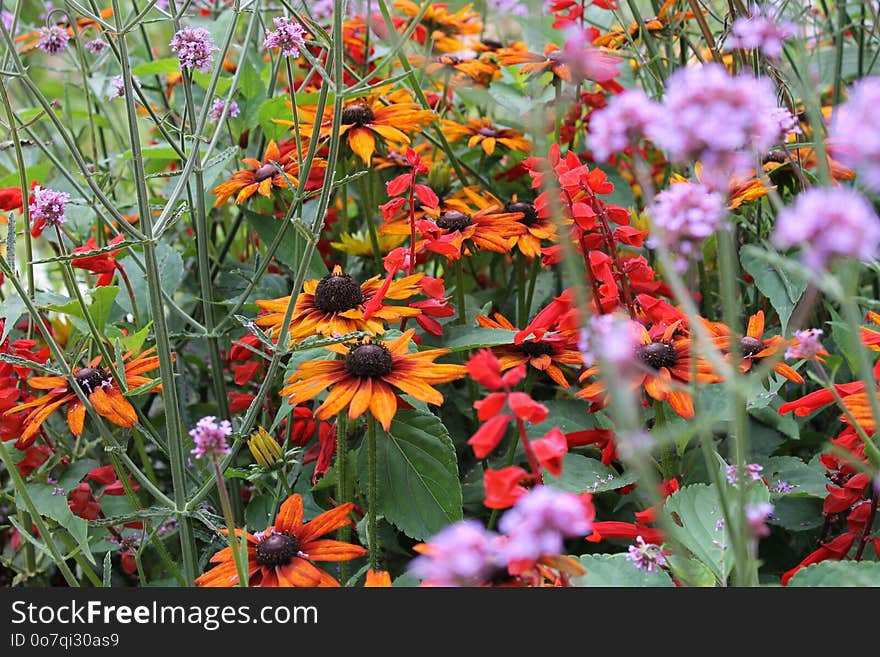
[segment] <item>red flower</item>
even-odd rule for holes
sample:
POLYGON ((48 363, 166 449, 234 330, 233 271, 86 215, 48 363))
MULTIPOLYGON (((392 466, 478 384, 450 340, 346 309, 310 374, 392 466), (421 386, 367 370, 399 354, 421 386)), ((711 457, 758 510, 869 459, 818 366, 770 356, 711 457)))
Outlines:
POLYGON ((540 464, 555 476, 559 477, 562 473, 562 464, 563 458, 568 452, 568 443, 565 435, 557 428, 553 428, 543 437, 532 442, 532 447, 537 458, 540 464))
POLYGON ((783 574, 781 582, 783 586, 787 585, 792 577, 802 568, 827 560, 835 560, 839 561, 845 558, 849 552, 858 535, 856 532, 847 532, 828 543, 821 546, 809 555, 796 566, 790 570, 783 574))
POLYGON ((829 485, 825 485, 830 494, 824 499, 823 512, 826 514, 831 514, 838 513, 850 509, 855 503, 861 499, 865 491, 871 482, 869 475, 862 473, 858 473, 852 477, 841 487, 836 487, 829 485))
POLYGON ((530 476, 524 469, 517 466, 510 466, 497 470, 487 469, 484 473, 484 485, 486 498, 484 503, 488 508, 499 509, 510 508, 527 490, 520 484, 530 476))
POLYGON ((0 189, 0 210, 5 211, 11 211, 15 210, 22 211, 23 201, 23 195, 20 187, 5 187, 0 189))
POLYGON ((68 498, 68 505, 71 511, 76 515, 87 520, 93 520, 97 519, 101 511, 100 506, 97 501, 93 498, 91 488, 88 483, 82 482, 77 487, 70 491, 68 498))
MULTIPOLYGON (((97 286, 105 286, 110 284, 117 269, 122 270, 122 266, 115 261, 120 250, 113 250, 108 252, 99 253, 94 255, 86 255, 73 259, 70 263, 74 266, 100 275, 97 282, 97 286)), ((84 246, 74 248, 74 254, 83 254, 98 250, 98 246, 95 238, 91 237, 84 246)), ((118 244, 123 241, 124 235, 120 233, 107 244, 110 245, 118 244)))

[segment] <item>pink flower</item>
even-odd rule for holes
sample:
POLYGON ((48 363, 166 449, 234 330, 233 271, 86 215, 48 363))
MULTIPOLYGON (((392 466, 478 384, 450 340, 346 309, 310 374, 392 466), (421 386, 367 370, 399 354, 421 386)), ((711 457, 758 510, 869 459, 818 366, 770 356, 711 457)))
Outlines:
POLYGON ((584 30, 576 29, 570 31, 562 49, 563 56, 574 79, 579 80, 589 80, 599 83, 607 83, 621 75, 618 66, 623 60, 600 49, 592 46, 594 30, 584 30))
POLYGON ((651 127, 659 120, 662 110, 659 104, 651 100, 639 89, 632 89, 611 98, 607 106, 591 115, 589 124, 590 146, 596 159, 602 161, 607 161, 612 154, 623 151, 631 144, 636 144, 645 137, 651 127))
POLYGON ((195 443, 195 448, 190 452, 198 459, 208 456, 213 457, 232 453, 228 445, 227 438, 232 432, 232 426, 228 420, 223 420, 218 423, 215 416, 206 416, 199 420, 195 428, 189 432, 195 443))
POLYGON ((863 78, 851 88, 847 102, 837 107, 834 112, 831 124, 830 137, 833 155, 843 164, 854 169, 859 175, 859 180, 868 189, 875 192, 880 191, 880 114, 876 111, 880 102, 880 77, 863 78))
POLYGON ((273 31, 266 30, 266 37, 264 41, 264 47, 271 49, 277 49, 281 51, 281 55, 285 57, 298 57, 301 49, 305 48, 305 30, 299 23, 289 18, 283 17, 277 17, 273 19, 276 29, 273 31))
POLYGON ((173 52, 177 52, 180 68, 194 68, 202 72, 206 73, 211 71, 214 58, 213 53, 219 50, 209 32, 204 28, 184 28, 175 33, 170 43, 173 52))
POLYGON ((724 200, 720 194, 711 191, 703 185, 689 182, 672 184, 670 188, 658 193, 649 211, 655 231, 648 243, 648 247, 655 247, 659 241, 676 253, 676 266, 683 271, 687 265, 686 257, 697 252, 702 242, 722 226, 726 210, 724 200))

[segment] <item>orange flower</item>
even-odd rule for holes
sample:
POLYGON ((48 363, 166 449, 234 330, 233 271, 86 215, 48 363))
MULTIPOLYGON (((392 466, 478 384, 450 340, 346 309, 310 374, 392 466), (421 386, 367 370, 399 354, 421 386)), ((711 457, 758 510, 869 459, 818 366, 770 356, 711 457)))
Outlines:
POLYGON ((521 132, 512 129, 494 127, 490 119, 484 117, 480 119, 467 119, 467 124, 463 125, 455 121, 445 119, 441 121, 443 134, 453 143, 464 137, 468 137, 468 148, 472 148, 479 144, 487 156, 493 155, 498 144, 506 147, 512 150, 527 154, 531 152, 532 144, 521 132))
MULTIPOLYGON (((449 12, 447 3, 432 3, 426 10, 414 35, 422 44, 430 37, 433 47, 442 52, 456 52, 466 49, 466 44, 458 37, 478 35, 482 30, 482 23, 479 19, 479 14, 472 10, 473 4, 468 4, 455 12, 449 12)), ((423 6, 409 0, 397 0, 394 4, 395 8, 409 17, 416 18, 422 11, 423 6)))
MULTIPOLYGON (((683 389, 691 380, 691 370, 694 365, 689 335, 681 329, 681 319, 667 326, 657 325, 650 330, 640 325, 640 344, 636 350, 636 360, 641 369, 632 381, 633 387, 643 386, 647 395, 657 401, 668 401, 673 410, 680 416, 691 420, 694 416, 693 399, 688 391, 683 389)), ((595 403, 603 401, 606 393, 605 385, 598 379, 577 393, 578 397, 589 399, 595 403)), ((701 358, 697 358, 696 364, 697 382, 716 383, 722 379, 712 371, 711 366, 701 358)), ((586 380, 599 374, 599 367, 592 367, 581 374, 581 381, 586 380)))
POLYGON ((389 572, 384 570, 374 571, 372 569, 368 569, 365 582, 364 587, 391 587, 392 585, 391 577, 389 572))
MULTIPOLYGON (((361 331, 377 334, 385 333, 385 323, 395 323, 406 317, 414 317, 420 314, 419 309, 405 306, 382 305, 368 317, 365 313, 365 303, 375 296, 383 287, 383 282, 378 274, 360 285, 337 265, 330 274, 319 280, 313 279, 306 281, 295 305, 289 331, 293 340, 300 340, 319 333, 326 336, 341 335, 361 331)), ((283 318, 290 300, 290 296, 272 300, 257 300, 256 305, 269 312, 257 318, 256 324, 274 334, 280 332, 283 318)), ((420 292, 418 283, 424 274, 420 273, 391 282, 381 299, 405 300, 420 292)))
POLYGON ((458 55, 450 54, 442 54, 429 61, 419 55, 414 55, 409 58, 411 63, 418 68, 424 68, 427 75, 432 76, 438 73, 442 73, 449 76, 449 87, 457 87, 469 81, 481 85, 486 86, 493 80, 500 76, 500 67, 492 61, 474 58, 464 59, 458 55))
MULTIPOLYGON (((644 28, 653 33, 661 32, 671 25, 694 19, 695 15, 693 11, 679 12, 667 18, 668 11, 675 5, 676 0, 666 0, 658 12, 657 17, 644 19, 644 28)), ((613 26, 608 32, 597 37, 593 45, 617 49, 626 43, 628 39, 637 40, 640 35, 642 27, 639 23, 633 21, 626 31, 620 26, 613 26)), ((706 9, 701 11, 706 14, 706 9)))
POLYGON ((555 241, 557 237, 557 228, 550 217, 540 217, 534 203, 526 201, 519 201, 515 194, 509 203, 503 204, 491 194, 481 196, 472 192, 470 187, 464 189, 465 195, 480 208, 484 208, 490 205, 503 206, 498 213, 510 213, 516 216, 518 221, 523 227, 523 232, 510 238, 509 248, 517 247, 527 258, 542 257, 541 246, 543 241, 555 241))
POLYGON ((461 378, 466 372, 465 366, 433 363, 435 359, 448 353, 450 349, 434 349, 411 353, 407 352, 415 330, 411 329, 389 342, 366 340, 349 345, 332 345, 327 349, 345 357, 337 360, 314 360, 300 364, 281 393, 297 404, 310 400, 328 388, 332 388, 326 399, 315 411, 315 418, 322 420, 330 419, 348 406, 348 417, 354 419, 364 414, 368 409, 387 431, 399 406, 393 387, 421 401, 437 405, 443 404, 443 395, 432 386, 461 378))
MULTIPOLYGON (((757 363, 792 344, 794 340, 786 340, 779 336, 774 336, 764 339, 765 319, 763 311, 759 311, 749 318, 746 334, 740 339, 740 348, 743 360, 740 364, 740 371, 747 372, 751 369, 753 363, 757 363)), ((720 323, 707 323, 707 328, 719 337, 713 341, 718 347, 723 349, 729 347, 731 334, 729 327, 720 323)), ((774 371, 794 383, 803 384, 805 380, 798 372, 785 363, 780 361, 774 367, 774 371)))
MULTIPOLYGON (((347 561, 366 555, 368 551, 362 547, 339 541, 320 538, 334 531, 352 524, 348 516, 354 504, 346 503, 319 515, 307 523, 303 523, 304 506, 301 496, 293 493, 281 506, 272 526, 255 534, 245 533, 247 544, 247 562, 249 586, 260 587, 338 587, 339 583, 327 572, 315 566, 313 562, 338 562, 347 561)), ((239 582, 231 547, 226 547, 215 554, 209 561, 218 565, 194 580, 199 587, 235 587, 239 582)), ((236 538, 242 537, 242 530, 235 529, 236 538)))
POLYGON ((560 47, 549 42, 545 47, 544 54, 531 53, 523 42, 515 42, 508 47, 497 51, 498 62, 502 66, 511 66, 521 64, 525 64, 521 69, 521 73, 528 73, 537 76, 549 70, 558 78, 566 82, 572 82, 570 69, 564 61, 560 47))
MULTIPOLYGON (((583 364, 583 357, 579 351, 568 348, 568 339, 560 334, 546 333, 539 339, 527 339, 519 344, 514 344, 497 346, 492 349, 498 358, 502 372, 527 363, 536 369, 547 373, 547 375, 562 387, 568 388, 569 384, 558 364, 579 366, 583 364)), ((516 331, 518 330, 509 320, 499 313, 494 313, 492 318, 477 314, 476 321, 480 326, 488 328, 498 328, 516 331)))
MULTIPOLYGON (((47 394, 32 401, 7 410, 4 416, 30 410, 22 423, 23 431, 16 443, 17 449, 26 449, 34 440, 42 425, 53 412, 67 404, 67 422, 72 435, 82 435, 86 410, 69 384, 66 378, 58 376, 32 376, 27 379, 27 385, 37 390, 48 390, 47 394)), ((73 376, 93 407, 102 417, 119 426, 129 428, 138 423, 138 417, 133 407, 124 395, 120 385, 100 363, 102 357, 95 357, 87 367, 75 369, 73 376)), ((158 391, 160 383, 142 375, 158 368, 160 360, 151 353, 155 350, 151 349, 130 361, 133 352, 125 353, 123 370, 127 388, 133 389, 155 382, 149 390, 158 391)))
MULTIPOLYGON (((421 131, 421 127, 433 121, 435 117, 434 111, 422 109, 405 90, 398 90, 387 94, 379 93, 373 96, 354 99, 344 106, 342 112, 340 134, 345 135, 349 147, 366 165, 370 165, 373 155, 376 151, 376 136, 383 138, 388 143, 396 145, 411 143, 407 133, 416 133, 421 131)), ((305 106, 299 108, 300 116, 300 133, 309 137, 317 120, 317 106, 305 106)), ((328 108, 321 122, 320 136, 326 138, 332 132, 333 114, 332 108, 328 108)), ((293 126, 293 122, 288 120, 275 119, 276 123, 293 126)))
MULTIPOLYGON (((252 158, 245 158, 241 161, 250 168, 235 172, 229 181, 220 184, 211 191, 218 196, 212 207, 218 207, 234 194, 237 194, 235 201, 236 205, 245 201, 256 193, 269 198, 273 188, 284 188, 288 187, 287 177, 295 185, 299 184, 298 176, 299 166, 296 158, 291 157, 291 150, 283 153, 276 142, 272 140, 267 145, 262 161, 252 158), (284 175, 278 169, 283 169, 284 175)), ((312 162, 313 167, 321 168, 326 165, 317 159, 312 162)))

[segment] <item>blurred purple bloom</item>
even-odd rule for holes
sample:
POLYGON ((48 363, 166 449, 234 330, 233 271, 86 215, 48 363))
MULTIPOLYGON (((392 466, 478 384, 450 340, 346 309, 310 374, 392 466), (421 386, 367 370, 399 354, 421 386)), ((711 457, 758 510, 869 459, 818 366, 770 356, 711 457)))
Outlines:
POLYGON ((32 220, 36 222, 41 221, 48 225, 59 226, 66 221, 66 203, 71 199, 68 193, 45 188, 36 187, 33 193, 34 202, 28 206, 32 220))
POLYGON ((626 559, 632 563, 639 569, 647 573, 659 571, 661 566, 666 563, 666 559, 663 554, 661 546, 650 543, 646 543, 642 536, 637 536, 635 545, 629 546, 626 559))
POLYGON ((214 58, 213 53, 219 50, 209 32, 204 28, 193 28, 189 27, 182 29, 175 33, 170 43, 172 51, 177 53, 181 68, 194 68, 202 72, 206 73, 211 71, 214 58))
POLYGON ((859 181, 868 189, 874 192, 880 191, 880 112, 876 111, 880 103, 880 77, 869 77, 859 81, 851 88, 847 102, 837 107, 833 114, 830 132, 832 154, 843 164, 854 169, 859 175, 859 181))
POLYGON ((586 367, 594 367, 599 358, 618 372, 626 372, 634 364, 637 348, 640 343, 641 327, 627 317, 610 313, 591 317, 588 326, 581 331, 578 347, 581 352, 586 367))
MULTIPOLYGON (((753 481, 761 481, 761 473, 764 468, 759 463, 746 464, 746 476, 753 481)), ((729 484, 736 485, 739 481, 738 470, 737 465, 728 465, 726 469, 726 477, 729 484)))
POLYGON ((612 154, 623 151, 631 144, 636 143, 645 137, 651 125, 658 121, 662 110, 659 104, 651 100, 639 89, 632 89, 612 97, 606 107, 593 113, 589 122, 590 145, 596 160, 607 161, 612 154))
POLYGON ((105 40, 98 38, 87 42, 86 41, 85 47, 89 52, 96 56, 101 54, 109 45, 105 40))
MULTIPOLYGON (((125 96, 125 89, 124 80, 122 75, 117 75, 112 79, 110 84, 111 90, 108 95, 108 99, 121 98, 125 96)), ((132 84, 137 87, 140 87, 140 80, 134 76, 132 78, 132 84)))
POLYGON ((768 58, 778 58, 782 55, 783 42, 795 34, 795 25, 789 21, 783 20, 771 11, 764 12, 758 8, 753 8, 750 16, 739 16, 732 25, 730 37, 727 43, 727 50, 739 49, 752 50, 758 50, 768 58))
POLYGON ((839 257, 851 257, 866 261, 876 257, 880 243, 880 221, 871 204, 865 197, 849 187, 838 186, 829 188, 813 188, 799 194, 792 205, 785 208, 778 214, 774 231, 771 238, 774 245, 781 249, 802 246, 802 259, 805 265, 814 269, 824 269, 830 260, 839 257))
POLYGON ((421 579, 435 586, 453 587, 478 586, 487 580, 502 564, 498 550, 498 535, 488 531, 477 520, 464 520, 447 527, 429 540, 430 552, 414 558, 409 566, 409 571, 421 579))
POLYGON ((513 507, 504 514, 499 523, 499 529, 507 535, 509 539, 501 546, 506 562, 525 560, 536 560, 542 556, 560 554, 564 547, 564 537, 587 536, 592 530, 592 514, 581 498, 573 494, 555 490, 546 486, 538 486, 518 499, 513 507))
POLYGON ((215 416, 205 416, 197 422, 196 427, 188 433, 195 442, 195 448, 190 452, 198 459, 208 456, 213 457, 231 453, 228 443, 227 438, 233 432, 229 420, 223 420, 218 423, 215 416))
POLYGON ((745 513, 747 525, 753 536, 765 536, 769 535, 770 531, 766 524, 767 520, 771 517, 774 507, 771 503, 764 502, 756 504, 747 504, 745 507, 745 513))
POLYGON ((66 28, 55 25, 48 27, 41 27, 38 32, 39 35, 36 47, 45 52, 51 54, 56 54, 67 48, 70 37, 66 28))
POLYGON ((285 17, 277 17, 273 19, 276 29, 273 31, 266 30, 266 37, 264 41, 264 47, 271 49, 279 49, 282 56, 295 58, 299 56, 300 52, 305 46, 305 30, 299 23, 292 19, 285 17))
MULTIPOLYGON (((224 100, 216 97, 213 102, 212 107, 209 114, 209 118, 212 123, 217 123, 220 119, 226 106, 224 100)), ((235 118, 240 114, 240 110, 239 106, 235 100, 231 100, 226 114, 227 118, 235 118)))
POLYGON ((592 46, 590 31, 576 28, 568 31, 562 49, 562 56, 570 71, 572 76, 576 81, 589 80, 601 83, 606 83, 621 75, 618 65, 624 60, 610 54, 597 47, 592 46))
POLYGON ((684 182, 674 184, 658 194, 649 210, 653 225, 659 232, 648 241, 648 246, 654 248, 659 241, 671 249, 677 255, 676 264, 680 271, 687 267, 686 257, 696 252, 703 241, 723 226, 723 222, 726 212, 725 202, 721 195, 700 184, 684 182))
POLYGON ((14 15, 11 11, 3 10, 0 14, 0 18, 7 32, 11 32, 14 18, 14 15))
POLYGON ((765 78, 756 78, 747 74, 731 76, 721 64, 709 63, 697 68, 681 68, 668 79, 660 119, 649 126, 649 136, 660 147, 667 151, 672 161, 692 164, 698 160, 703 166, 702 181, 713 189, 726 189, 730 178, 742 174, 753 165, 755 156, 762 155, 782 138, 775 91, 771 82, 765 78))
POLYGON ((794 332, 794 342, 786 349, 785 356, 786 359, 797 359, 810 360, 814 359, 823 348, 820 339, 823 333, 821 329, 812 328, 808 329, 800 330, 794 332))

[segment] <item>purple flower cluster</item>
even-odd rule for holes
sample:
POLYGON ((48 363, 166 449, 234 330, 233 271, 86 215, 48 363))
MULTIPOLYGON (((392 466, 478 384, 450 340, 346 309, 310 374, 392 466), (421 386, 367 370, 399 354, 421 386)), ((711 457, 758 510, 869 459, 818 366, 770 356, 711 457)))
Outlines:
POLYGON ((71 199, 68 193, 45 188, 38 187, 34 189, 33 196, 34 202, 29 205, 29 210, 32 220, 47 225, 59 226, 66 221, 66 203, 71 199))
POLYGON ((66 49, 70 38, 67 29, 56 25, 46 27, 41 27, 38 32, 39 35, 36 47, 49 54, 56 54, 66 49))
MULTIPOLYGON (((761 473, 764 467, 756 463, 746 464, 746 476, 753 481, 761 481, 761 473)), ((738 469, 736 464, 726 466, 726 478, 729 484, 735 485, 739 482, 738 469)))
POLYGON ((226 438, 232 433, 232 426, 228 420, 223 420, 218 423, 215 416, 205 416, 198 421, 196 427, 189 432, 195 443, 195 448, 190 452, 198 459, 208 456, 213 457, 232 453, 226 438))
POLYGON ((750 533, 757 537, 769 535, 770 530, 766 523, 771 517, 775 505, 765 502, 755 504, 746 504, 745 509, 746 522, 750 533))
POLYGON ((13 25, 14 17, 13 13, 7 10, 3 10, 0 14, 0 20, 5 28, 7 32, 11 31, 13 25))
POLYGON ((264 42, 264 47, 271 49, 277 49, 281 51, 281 55, 285 57, 298 57, 301 49, 305 48, 305 31, 301 24, 287 17, 277 17, 273 19, 276 28, 274 31, 266 30, 266 36, 264 42))
MULTIPOLYGON (((659 241, 681 256, 691 256, 703 241, 722 226, 726 210, 724 201, 721 195, 700 184, 684 182, 673 184, 668 190, 658 193, 649 211, 653 225, 658 231, 649 241, 648 246, 654 248, 659 241)), ((676 260, 676 267, 681 271, 687 267, 687 258, 678 256, 676 260)))
POLYGON ((880 77, 869 77, 861 80, 852 87, 847 102, 837 107, 833 114, 830 132, 830 137, 833 155, 843 164, 854 169, 859 175, 860 182, 868 189, 875 192, 880 191, 880 114, 876 111, 880 102, 880 77))
POLYGON ((781 249, 802 246, 802 259, 805 265, 813 269, 824 269, 833 258, 848 257, 869 260, 877 256, 880 239, 880 219, 867 199, 852 188, 840 186, 828 188, 813 188, 799 194, 792 205, 785 208, 778 214, 774 231, 771 238, 774 245, 781 249))
POLYGON ((584 536, 592 532, 592 513, 578 496, 541 485, 520 498, 513 507, 502 516, 499 526, 505 536, 486 530, 477 520, 466 520, 450 525, 431 539, 425 552, 411 562, 409 569, 414 575, 435 586, 477 586, 489 580, 494 574, 504 572, 507 567, 516 562, 536 560, 543 556, 561 554, 565 537, 584 536))
POLYGON ((786 349, 785 356, 786 359, 797 359, 810 360, 814 359, 823 349, 820 339, 823 333, 821 329, 813 328, 795 331, 793 343, 786 349))
POLYGON ((631 143, 636 143, 647 136, 649 128, 660 120, 661 106, 648 98, 641 89, 633 89, 612 97, 606 107, 593 113, 589 123, 590 143, 595 159, 606 162, 612 154, 622 151, 631 143))
POLYGON ((101 54, 109 45, 106 41, 100 38, 96 38, 96 39, 86 42, 85 47, 89 52, 96 56, 101 54))
POLYGON ((209 32, 204 28, 184 28, 175 33, 170 43, 172 51, 178 54, 180 68, 194 68, 202 72, 206 73, 211 71, 214 58, 214 52, 219 50, 209 32))
POLYGON ((637 536, 635 545, 629 546, 626 559, 632 563, 639 569, 647 573, 659 571, 660 567, 666 563, 666 559, 659 544, 646 543, 642 536, 637 536))
MULTIPOLYGON (((124 79, 122 75, 117 75, 111 80, 110 85, 111 90, 108 95, 109 100, 125 97, 125 90, 124 79)), ((132 78, 132 84, 137 87, 140 87, 140 80, 134 76, 132 78)))
POLYGON ((627 317, 611 313, 590 317, 589 326, 581 331, 578 347, 582 355, 584 363, 588 368, 596 365, 599 359, 619 372, 626 372, 633 363, 637 348, 639 344, 641 331, 640 325, 627 317))
MULTIPOLYGON (((225 101, 219 98, 215 98, 209 113, 209 118, 212 123, 218 122, 223 114, 223 112, 226 107, 225 101)), ((229 104, 226 114, 227 118, 234 118, 240 115, 240 109, 238 103, 233 99, 229 104)))
POLYGON ((794 24, 769 11, 764 12, 755 7, 749 16, 742 16, 737 18, 732 25, 729 39, 727 43, 727 50, 741 49, 748 50, 758 50, 765 56, 771 58, 778 58, 782 55, 783 42, 794 35, 795 31, 794 24))

